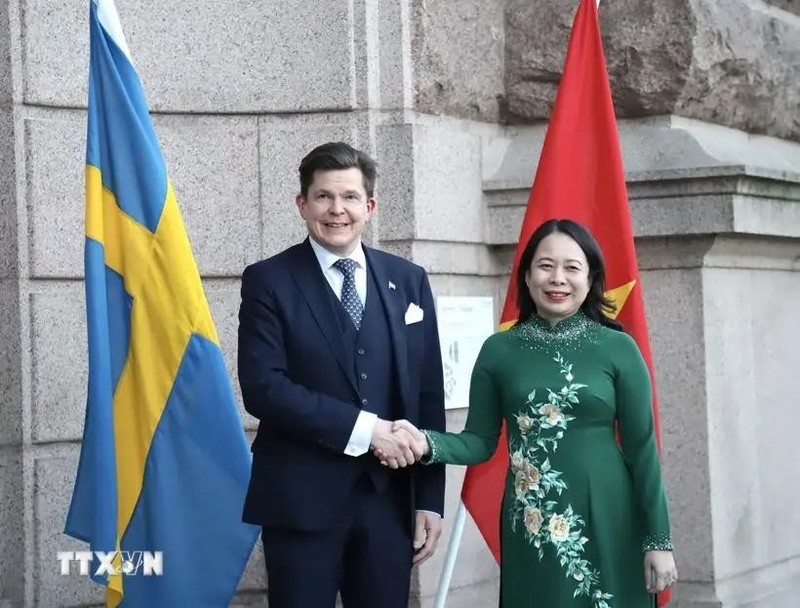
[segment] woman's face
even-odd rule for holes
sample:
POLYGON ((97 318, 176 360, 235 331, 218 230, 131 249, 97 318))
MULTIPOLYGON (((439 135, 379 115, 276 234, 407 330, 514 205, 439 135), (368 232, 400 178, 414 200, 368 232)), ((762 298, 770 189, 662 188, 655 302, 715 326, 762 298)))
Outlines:
POLYGON ((526 283, 538 314, 553 325, 577 312, 586 298, 590 286, 589 277, 589 264, 581 247, 568 235, 561 233, 553 233, 542 240, 534 254, 531 265, 526 274, 526 283))

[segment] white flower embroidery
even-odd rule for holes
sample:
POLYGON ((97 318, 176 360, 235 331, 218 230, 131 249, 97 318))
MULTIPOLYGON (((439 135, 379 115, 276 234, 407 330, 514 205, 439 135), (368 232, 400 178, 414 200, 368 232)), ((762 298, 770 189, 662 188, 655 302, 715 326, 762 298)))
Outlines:
POLYGON ((524 457, 521 451, 517 451, 512 454, 511 459, 511 466, 513 471, 516 472, 522 469, 525 461, 524 457))
POLYGON ((556 405, 551 404, 547 404, 540 407, 538 413, 546 417, 548 423, 552 426, 558 425, 563 419, 563 415, 561 411, 561 408, 556 405))
POLYGON ((543 520, 541 510, 537 508, 530 507, 526 507, 524 513, 524 521, 527 531, 534 535, 539 533, 543 520))
POLYGON ((533 426, 534 422, 533 418, 532 418, 527 415, 517 416, 517 423, 521 433, 525 434, 530 431, 533 426))
POLYGON ((551 538, 555 542, 563 542, 569 538, 570 529, 570 525, 566 518, 561 515, 555 515, 550 518, 548 528, 551 538))

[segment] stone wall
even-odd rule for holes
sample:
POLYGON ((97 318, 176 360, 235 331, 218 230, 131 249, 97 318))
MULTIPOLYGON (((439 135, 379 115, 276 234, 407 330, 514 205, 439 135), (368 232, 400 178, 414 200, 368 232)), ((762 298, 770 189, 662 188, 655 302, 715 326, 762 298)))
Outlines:
MULTIPOLYGON (((800 21, 796 2, 773 2, 773 6, 750 0, 664 0, 656 3, 636 0, 601 1, 600 16, 607 61, 618 117, 674 114, 759 133, 800 141, 797 98, 800 94, 800 21), (793 7, 794 14, 780 9, 793 7)), ((546 2, 508 0, 506 14, 506 88, 508 111, 505 120, 514 123, 542 120, 549 115, 563 63, 576 2, 569 0, 546 2)))
POLYGON ((489 122, 498 122, 503 114, 505 41, 504 12, 505 0, 462 0, 456 3, 425 0, 412 0, 412 53, 416 109, 427 114, 442 114, 489 122))

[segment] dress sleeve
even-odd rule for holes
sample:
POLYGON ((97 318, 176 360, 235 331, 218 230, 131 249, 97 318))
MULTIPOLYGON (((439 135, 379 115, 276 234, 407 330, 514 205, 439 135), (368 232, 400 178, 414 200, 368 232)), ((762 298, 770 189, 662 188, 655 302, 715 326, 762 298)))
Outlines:
POLYGON ((500 431, 502 417, 499 392, 494 361, 497 357, 491 353, 490 338, 483 345, 472 372, 469 395, 469 409, 464 430, 459 433, 445 433, 428 430, 423 431, 428 438, 430 453, 424 462, 428 464, 437 462, 462 465, 476 464, 488 460, 493 454, 496 448, 500 431))
POLYGON ((637 496, 642 516, 642 550, 672 550, 670 526, 654 428, 652 405, 652 392, 649 372, 636 344, 630 336, 622 334, 623 343, 616 354, 615 385, 618 421, 624 459, 633 481, 634 491, 637 496))

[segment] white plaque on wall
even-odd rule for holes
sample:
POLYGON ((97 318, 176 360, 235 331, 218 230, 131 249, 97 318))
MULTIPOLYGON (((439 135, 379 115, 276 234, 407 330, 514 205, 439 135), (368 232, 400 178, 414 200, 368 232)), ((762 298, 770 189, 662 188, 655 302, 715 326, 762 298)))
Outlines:
POLYGON ((493 299, 489 297, 455 296, 438 296, 436 300, 437 317, 443 362, 445 402, 445 409, 463 408, 468 406, 470 378, 473 367, 483 343, 495 330, 493 299))

